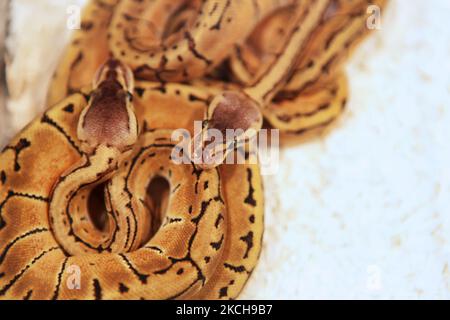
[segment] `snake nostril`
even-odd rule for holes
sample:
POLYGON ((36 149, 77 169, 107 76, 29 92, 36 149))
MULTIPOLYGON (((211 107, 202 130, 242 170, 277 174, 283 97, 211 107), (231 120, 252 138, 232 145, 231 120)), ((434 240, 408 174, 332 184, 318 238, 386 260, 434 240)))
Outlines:
POLYGON ((104 193, 105 184, 100 184, 94 188, 91 192, 89 196, 87 205, 89 217, 95 228, 101 231, 107 231, 106 229, 108 225, 107 223, 108 219, 107 212, 105 204, 105 200, 104 193))

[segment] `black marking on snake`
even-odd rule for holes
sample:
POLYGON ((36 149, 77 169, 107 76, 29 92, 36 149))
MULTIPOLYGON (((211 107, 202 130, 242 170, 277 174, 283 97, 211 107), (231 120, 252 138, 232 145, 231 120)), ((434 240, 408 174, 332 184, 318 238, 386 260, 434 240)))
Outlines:
POLYGON ((219 213, 215 222, 215 228, 218 228, 220 224, 221 221, 224 220, 224 215, 223 217, 222 213, 219 213))
POLYGON ((133 272, 141 282, 142 284, 146 284, 147 283, 147 279, 149 276, 150 275, 140 273, 131 263, 124 254, 119 254, 119 255, 124 261, 129 269, 133 272))
POLYGON ((195 194, 199 193, 198 192, 198 183, 202 173, 205 172, 201 169, 198 169, 192 161, 191 164, 193 168, 192 175, 193 173, 196 177, 195 190, 195 194))
POLYGON ((6 222, 4 220, 2 216, 2 212, 4 207, 9 200, 14 197, 20 197, 29 199, 48 203, 50 199, 37 195, 21 193, 18 193, 11 190, 9 190, 7 195, 4 200, 0 203, 0 230, 4 228, 6 226, 6 222))
MULTIPOLYGON (((117 220, 117 217, 119 214, 116 210, 114 215, 114 209, 113 212, 107 211, 108 216, 112 218, 114 221, 114 223, 117 227, 119 224, 117 220)), ((109 204, 109 208, 113 208, 112 199, 110 189, 108 186, 107 188, 105 188, 107 195, 107 197, 106 198, 109 204)), ((110 243, 108 247, 110 248, 115 241, 116 240, 117 232, 119 231, 119 227, 115 228, 114 229, 113 234, 112 234, 110 243)))
POLYGON ((227 0, 227 3, 226 3, 222 12, 218 20, 210 29, 211 30, 220 30, 223 19, 231 4, 231 0, 227 0))
POLYGON ((177 184, 172 191, 172 195, 173 194, 181 187, 181 184, 177 184))
POLYGON ((82 31, 87 32, 93 29, 94 25, 95 24, 91 21, 82 21, 80 26, 82 31))
POLYGON ((162 70, 155 68, 150 67, 150 66, 145 64, 138 67, 134 70, 134 72, 136 80, 144 80, 148 79, 150 73, 150 77, 153 76, 161 83, 164 84, 165 82, 162 78, 162 74, 165 73, 171 74, 175 73, 175 70, 162 70))
POLYGON ((228 285, 219 289, 219 299, 226 297, 228 297, 228 290, 229 286, 230 286, 234 284, 234 280, 231 280, 228 285))
POLYGON ((254 207, 256 207, 256 201, 254 198, 254 188, 252 184, 252 170, 249 168, 247 168, 247 180, 249 184, 249 192, 247 196, 244 201, 246 203, 254 207))
POLYGON ((60 272, 59 271, 57 283, 54 293, 54 294, 51 299, 54 300, 56 300, 58 297, 61 283, 62 279, 62 276, 65 270, 66 265, 68 260, 68 257, 66 257, 63 262, 60 272))
POLYGON ((169 225, 170 224, 179 222, 184 221, 180 218, 176 218, 166 217, 165 222, 163 226, 169 225))
POLYGON ((2 170, 0 173, 0 181, 2 184, 3 186, 6 183, 7 179, 7 177, 5 171, 2 170))
POLYGON ((211 242, 210 245, 215 251, 218 251, 221 247, 223 243, 224 239, 224 235, 222 233, 221 239, 219 241, 215 242, 211 242))
MULTIPOLYGON (((127 233, 125 245, 125 249, 126 247, 127 249, 130 238, 131 227, 130 226, 130 221, 129 216, 126 217, 127 233)), ((127 206, 131 211, 133 211, 131 203, 127 203, 126 207, 127 206)))
POLYGON ((89 91, 89 93, 84 92, 80 90, 76 91, 75 93, 82 95, 86 103, 89 101, 92 95, 89 91))
POLYGON ((71 103, 69 104, 63 108, 63 111, 67 113, 73 113, 74 111, 74 105, 75 104, 71 103))
POLYGON ((228 286, 226 286, 219 289, 219 299, 226 297, 228 297, 228 286))
POLYGON ((215 2, 213 7, 209 13, 209 16, 213 15, 216 10, 217 10, 218 6, 218 2, 215 2))
POLYGON ((329 50, 330 47, 332 43, 333 43, 337 36, 341 34, 342 33, 342 29, 340 28, 338 29, 336 29, 332 34, 331 32, 330 36, 326 39, 324 47, 325 51, 329 50))
POLYGON ((10 242, 5 246, 3 251, 0 255, 0 265, 2 264, 8 252, 17 242, 26 238, 33 235, 50 231, 46 228, 36 228, 34 229, 29 231, 19 236, 18 236, 10 242))
POLYGON ((164 83, 161 84, 161 85, 157 87, 153 87, 148 90, 156 91, 160 92, 162 94, 166 94, 167 92, 167 88, 166 88, 164 83))
POLYGON ((62 134, 63 134, 66 139, 77 152, 81 155, 83 154, 81 150, 68 134, 65 131, 65 130, 52 119, 46 114, 44 114, 41 120, 42 123, 44 123, 48 124, 53 127, 62 134))
POLYGON ((144 20, 145 22, 145 20, 139 17, 136 17, 131 15, 127 13, 123 13, 122 16, 127 22, 134 21, 144 20))
POLYGON ((5 152, 6 150, 10 150, 14 151, 15 155, 14 166, 14 171, 18 172, 19 170, 20 172, 21 167, 19 163, 19 156, 22 151, 27 148, 31 146, 31 142, 28 140, 24 138, 21 138, 17 144, 13 146, 8 146, 2 151, 5 152))
POLYGON ((321 70, 323 74, 324 73, 329 74, 330 72, 331 67, 334 62, 337 61, 338 57, 339 57, 338 54, 336 54, 333 56, 323 65, 321 70))
MULTIPOLYGON (((172 300, 176 299, 181 296, 189 290, 199 281, 201 280, 197 279, 190 284, 190 285, 180 292, 166 299, 168 300, 172 300)), ((204 286, 204 279, 203 281, 202 280, 204 286)))
POLYGON ((243 265, 237 266, 227 263, 224 263, 224 267, 236 273, 245 273, 250 274, 250 270, 249 272, 243 265))
POLYGON ((161 56, 160 62, 158 68, 159 75, 158 79, 160 80, 161 84, 160 90, 162 93, 166 93, 165 82, 161 77, 160 79, 161 72, 169 71, 170 70, 166 70, 165 67, 167 64, 168 60, 165 54, 161 56))
MULTIPOLYGON (((142 166, 147 160, 147 158, 143 158, 140 163, 142 166)), ((153 155, 149 155, 148 158, 151 158, 152 156, 153 155)))
POLYGON ((206 98, 202 98, 194 94, 190 93, 188 96, 188 98, 190 102, 194 102, 198 101, 204 103, 205 105, 209 105, 210 102, 209 99, 206 98))
POLYGON ((31 296, 33 292, 33 290, 29 290, 25 296, 24 295, 23 300, 30 300, 31 296))
POLYGON ((243 257, 243 259, 249 258, 248 257, 249 251, 252 249, 253 245, 253 235, 254 235, 252 231, 249 231, 247 235, 243 236, 240 237, 240 240, 244 242, 247 246, 245 253, 243 257))
POLYGON ((140 98, 142 98, 145 92, 145 89, 143 88, 137 87, 136 86, 135 91, 140 98))
POLYGON ((0 296, 4 296, 9 289, 22 277, 24 273, 43 257, 50 252, 59 249, 59 247, 53 247, 51 248, 43 251, 37 256, 32 259, 30 263, 12 278, 10 282, 5 285, 1 290, 0 288, 0 296))
POLYGON ((150 128, 147 121, 145 120, 144 119, 142 129, 142 133, 146 133, 153 132, 157 129, 151 128, 150 128))
POLYGON ((119 283, 119 292, 122 294, 126 293, 130 290, 129 289, 125 284, 122 283, 119 283))
POLYGON ((98 279, 94 279, 93 282, 94 296, 95 300, 102 300, 102 289, 100 283, 98 279))
POLYGON ((152 250, 162 254, 163 252, 163 250, 156 246, 145 246, 144 248, 152 250))
POLYGON ((186 31, 184 34, 185 39, 188 41, 188 47, 191 53, 198 59, 204 61, 209 67, 212 63, 212 61, 208 59, 200 53, 197 51, 195 41, 190 33, 191 32, 186 31))

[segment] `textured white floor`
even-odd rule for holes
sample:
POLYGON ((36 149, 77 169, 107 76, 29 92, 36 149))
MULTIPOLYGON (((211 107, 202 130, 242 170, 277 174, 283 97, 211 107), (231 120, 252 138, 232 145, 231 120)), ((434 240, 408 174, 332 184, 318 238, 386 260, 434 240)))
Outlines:
POLYGON ((280 175, 265 179, 267 199, 266 222, 266 234, 261 262, 242 298, 254 298, 450 298, 450 170, 450 104, 450 31, 447 26, 450 2, 445 0, 392 0, 383 21, 383 28, 358 51, 349 67, 352 93, 347 113, 336 130, 320 141, 283 151, 280 175))
MULTIPOLYGON (((349 67, 352 94, 347 112, 337 128, 329 135, 321 140, 282 151, 279 175, 265 178, 266 202, 266 230, 261 260, 242 296, 249 299, 344 298, 450 298, 450 147, 448 143, 450 136, 450 30, 447 23, 450 10, 450 2, 446 0, 391 0, 391 4, 383 19, 383 29, 377 33, 358 50, 349 67)), ((67 4, 84 1, 35 1, 16 0, 21 16, 28 11, 37 19, 42 11, 42 29, 30 28, 29 19, 22 18, 18 23, 17 49, 25 52, 17 63, 32 69, 34 73, 23 74, 14 81, 25 84, 20 91, 25 98, 15 97, 18 107, 9 106, 11 111, 16 113, 11 123, 19 123, 36 112, 45 94, 45 87, 34 92, 29 85, 40 79, 44 87, 48 81, 46 68, 54 62, 64 44, 67 32, 64 28, 67 4), (21 37, 20 30, 31 31, 31 37, 21 37), (30 101, 39 101, 31 110, 30 101)))

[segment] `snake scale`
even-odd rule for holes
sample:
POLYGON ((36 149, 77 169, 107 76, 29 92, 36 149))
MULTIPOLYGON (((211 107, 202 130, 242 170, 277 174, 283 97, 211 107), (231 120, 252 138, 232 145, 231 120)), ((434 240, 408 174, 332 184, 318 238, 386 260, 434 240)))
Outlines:
POLYGON ((48 109, 19 133, 0 154, 0 299, 234 299, 239 295, 256 265, 261 249, 264 224, 262 178, 257 164, 230 164, 199 166, 193 163, 176 164, 170 159, 176 144, 171 138, 172 129, 183 128, 192 133, 194 120, 203 120, 205 128, 260 129, 263 125, 279 129, 284 141, 301 139, 325 130, 338 118, 346 104, 348 87, 343 65, 350 52, 369 32, 366 27, 367 7, 372 4, 384 7, 386 0, 126 0, 90 0, 84 9, 80 29, 76 31, 54 75, 48 96, 48 109), (79 283, 73 283, 74 269, 79 271, 79 283))

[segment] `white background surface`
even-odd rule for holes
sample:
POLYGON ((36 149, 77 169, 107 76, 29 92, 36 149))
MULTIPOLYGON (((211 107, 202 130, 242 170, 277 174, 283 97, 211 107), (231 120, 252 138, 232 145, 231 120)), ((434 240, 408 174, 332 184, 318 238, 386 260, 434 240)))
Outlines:
MULTIPOLYGON (((348 67, 352 93, 346 114, 329 136, 281 152, 280 169, 278 175, 265 177, 266 205, 266 229, 261 260, 241 298, 255 299, 338 298, 450 298, 450 170, 450 110, 450 29, 448 23, 450 4, 449 0, 391 0, 387 11, 383 13, 383 29, 377 32, 359 48, 348 67)), ((9 106, 12 125, 18 128, 42 108, 49 77, 67 38, 65 23, 67 5, 84 1, 16 0, 14 15, 18 17, 13 25, 13 37, 9 45, 17 50, 16 71, 11 83, 20 89, 9 106)))
POLYGON ((447 26, 450 12, 450 1, 392 0, 383 17, 383 30, 377 33, 359 49, 348 67, 352 92, 347 112, 336 129, 330 135, 313 143, 282 151, 280 175, 266 178, 266 230, 262 260, 242 298, 450 298, 450 211, 450 61, 450 30, 447 26))

